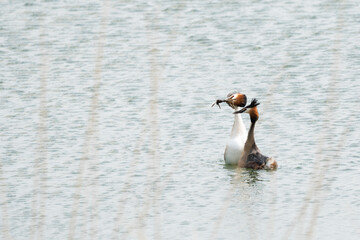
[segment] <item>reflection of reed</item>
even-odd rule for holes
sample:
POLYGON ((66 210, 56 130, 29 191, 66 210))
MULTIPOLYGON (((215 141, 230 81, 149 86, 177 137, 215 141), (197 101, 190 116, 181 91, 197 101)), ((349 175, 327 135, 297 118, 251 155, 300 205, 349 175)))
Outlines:
MULTIPOLYGON (((329 165, 320 169, 320 179, 316 182, 318 186, 314 185, 314 189, 310 190, 310 193, 313 193, 315 190, 320 192, 319 193, 320 197, 318 197, 318 200, 314 203, 314 207, 313 207, 310 220, 309 227, 306 233, 306 237, 307 239, 311 239, 314 233, 315 228, 317 223, 318 215, 320 210, 320 206, 322 206, 324 202, 325 193, 325 189, 321 191, 321 185, 324 180, 326 172, 325 171, 329 170, 330 166, 330 164, 328 161, 329 165)), ((335 148, 337 153, 332 155, 331 154, 330 159, 334 160, 334 162, 339 159, 340 155, 338 154, 341 153, 349 130, 348 128, 345 128, 342 134, 341 133, 341 138, 338 145, 335 148)), ((331 184, 331 182, 327 182, 327 187, 329 188, 331 184)))
MULTIPOLYGON (((76 182, 71 214, 68 239, 74 239, 79 211, 80 206, 79 202, 82 195, 82 189, 84 186, 84 182, 88 179, 84 177, 86 169, 89 171, 88 176, 92 177, 89 183, 92 188, 87 192, 92 195, 91 199, 90 208, 90 239, 96 238, 97 234, 97 207, 98 209, 97 194, 96 172, 97 152, 98 126, 99 93, 100 89, 103 56, 104 40, 105 36, 108 5, 108 1, 105 1, 102 7, 101 19, 97 49, 97 54, 95 62, 95 68, 93 86, 93 91, 85 136, 82 156, 80 160, 78 175, 76 182)), ((81 225, 85 226, 86 222, 81 225)))
MULTIPOLYGON (((333 107, 338 99, 338 96, 336 92, 340 69, 341 59, 340 47, 339 45, 341 42, 340 33, 343 28, 343 20, 342 15, 337 15, 337 31, 334 48, 334 61, 332 71, 332 75, 329 81, 328 87, 326 91, 326 109, 324 115, 322 130, 319 136, 317 148, 314 162, 313 171, 310 178, 310 184, 305 196, 303 204, 294 220, 285 233, 283 239, 289 239, 293 231, 297 230, 296 236, 303 238, 302 231, 306 229, 305 233, 306 239, 312 239, 315 232, 319 213, 322 205, 324 204, 326 192, 322 186, 325 184, 325 178, 330 168, 339 158, 338 154, 342 149, 349 129, 346 127, 341 135, 337 146, 331 146, 328 142, 334 139, 333 130, 334 128, 332 119, 334 114, 333 107), (305 227, 306 222, 304 217, 308 214, 310 221, 307 227, 305 227), (327 154, 326 149, 333 149, 335 153, 331 152, 327 154)), ((326 182, 327 189, 331 184, 331 182, 326 182)))
MULTIPOLYGON (((117 201, 119 201, 119 205, 117 208, 117 213, 114 220, 113 234, 112 239, 118 239, 118 235, 120 231, 121 226, 123 226, 122 224, 122 220, 123 214, 126 204, 125 200, 127 195, 123 194, 121 195, 122 197, 117 201)), ((135 143, 134 158, 129 167, 129 169, 133 169, 135 165, 139 162, 140 158, 139 154, 140 148, 143 144, 143 140, 144 141, 142 137, 145 133, 145 131, 147 127, 146 121, 145 121, 141 124, 143 128, 136 144, 135 143)), ((125 193, 127 189, 131 186, 132 182, 132 172, 129 170, 125 178, 121 193, 125 193)))
MULTIPOLYGON (((134 155, 134 161, 132 162, 132 166, 136 165, 139 161, 139 151, 140 147, 144 141, 142 137, 147 130, 152 138, 148 140, 151 142, 150 149, 150 155, 151 165, 146 169, 153 169, 152 173, 148 172, 147 177, 145 182, 148 184, 146 191, 143 195, 149 198, 144 201, 143 207, 138 215, 139 215, 135 224, 139 226, 138 238, 143 239, 145 238, 143 229, 140 226, 142 226, 146 215, 150 208, 154 203, 157 194, 151 198, 151 190, 153 186, 151 183, 158 174, 158 169, 160 165, 159 160, 159 143, 158 108, 158 90, 159 74, 157 58, 153 47, 150 52, 150 63, 151 67, 150 72, 150 79, 151 83, 150 90, 150 108, 149 117, 143 123, 144 128, 136 144, 134 155)), ((119 201, 122 202, 118 208, 118 212, 115 221, 115 225, 113 231, 113 239, 118 239, 117 233, 119 233, 121 224, 122 212, 125 207, 125 202, 119 201)), ((129 172, 123 187, 124 192, 131 184, 131 174, 129 172)), ((155 239, 160 239, 160 230, 157 228, 161 225, 155 221, 155 232, 158 233, 155 239)), ((130 232, 133 227, 127 230, 130 232)))
POLYGON ((34 184, 32 204, 32 213, 33 221, 31 227, 31 234, 32 238, 43 239, 43 234, 45 222, 46 196, 47 187, 46 183, 47 175, 47 165, 48 151, 47 147, 48 139, 47 130, 48 132, 48 128, 47 93, 47 68, 48 60, 46 56, 44 43, 43 37, 45 33, 43 30, 40 37, 40 45, 42 50, 41 57, 41 66, 40 73, 41 71, 40 84, 40 96, 39 119, 39 123, 37 135, 37 156, 35 160, 34 169, 34 175, 33 180, 34 184))
MULTIPOLYGON (((331 154, 324 157, 324 151, 322 152, 322 156, 316 159, 320 160, 316 166, 320 174, 313 175, 314 185, 310 192, 318 191, 320 196, 314 204, 311 215, 311 219, 308 230, 306 234, 307 239, 312 239, 317 222, 317 221, 320 208, 323 204, 324 200, 325 192, 321 187, 328 171, 332 164, 339 159, 339 154, 342 150, 348 131, 348 126, 343 131, 343 132, 339 139, 338 144, 335 149, 335 154, 331 153, 331 154), (319 163, 320 161, 324 163, 319 163)), ((334 114, 333 111, 333 107, 335 104, 338 96, 336 95, 337 84, 339 77, 340 68, 341 60, 340 45, 341 41, 340 32, 344 28, 343 23, 344 22, 341 13, 337 17, 336 37, 335 42, 334 51, 334 62, 332 70, 332 75, 330 79, 329 84, 326 95, 329 97, 326 102, 327 106, 323 129, 327 131, 327 135, 326 139, 320 139, 320 146, 326 144, 325 141, 330 140, 333 136, 332 132, 333 126, 331 119, 334 114)), ((330 149, 332 146, 326 146, 322 149, 330 149)), ((328 188, 331 184, 331 182, 327 182, 328 188)))
POLYGON ((1 220, 2 224, 1 229, 4 239, 14 239, 10 236, 9 229, 9 219, 7 201, 7 197, 5 193, 9 192, 8 191, 7 186, 5 180, 3 176, 3 170, 1 160, 0 162, 0 205, 2 209, 2 214, 1 220))
MULTIPOLYGON (((155 195, 155 197, 159 197, 161 195, 162 191, 171 179, 171 176, 179 169, 180 169, 182 162, 181 159, 186 159, 187 159, 187 154, 190 154, 192 145, 191 146, 190 144, 185 146, 185 147, 181 152, 185 154, 178 160, 178 159, 174 160, 175 163, 173 167, 164 175, 152 176, 153 178, 151 181, 155 184, 151 185, 156 188, 155 195)), ((125 226, 128 231, 123 235, 121 239, 126 239, 129 234, 135 229, 141 227, 141 223, 145 220, 144 219, 146 212, 143 211, 141 217, 140 215, 141 218, 136 219, 136 221, 131 224, 127 226, 125 226)), ((149 204, 147 207, 147 211, 149 209, 150 205, 155 205, 155 201, 151 202, 148 200, 149 204)), ((144 236, 140 234, 139 238, 144 238, 144 236)), ((118 239, 119 238, 115 235, 114 239, 118 239)), ((160 224, 159 222, 155 222, 154 224, 160 224)), ((120 227, 120 223, 119 221, 119 225, 120 227)))
MULTIPOLYGON (((138 233, 138 239, 144 239, 145 237, 144 229, 142 226, 145 220, 145 217, 152 206, 155 213, 154 224, 154 239, 161 239, 161 226, 160 215, 161 211, 160 206, 156 204, 156 200, 160 198, 163 189, 168 179, 175 173, 179 166, 181 161, 175 161, 174 167, 166 174, 161 178, 161 182, 158 178, 161 174, 160 170, 161 162, 160 164, 161 159, 159 153, 159 132, 160 130, 158 122, 158 101, 159 81, 161 78, 161 64, 158 62, 160 57, 156 45, 156 30, 158 23, 159 8, 153 14, 155 16, 149 15, 151 16, 148 35, 149 42, 151 43, 149 52, 150 56, 150 78, 151 82, 150 89, 150 111, 148 119, 150 124, 151 146, 150 155, 152 173, 148 173, 146 182, 153 184, 149 184, 144 195, 149 197, 144 201, 144 205, 136 222, 130 228, 131 231, 136 225, 140 230, 138 233), (153 192, 150 191, 153 187, 153 192)), ((170 57, 170 52, 166 50, 171 47, 173 42, 176 38, 176 31, 173 29, 169 36, 168 46, 161 50, 163 54, 162 58, 164 63, 166 58, 170 57)), ((176 18, 176 22, 179 16, 177 13, 176 18)), ((184 147, 188 149, 188 146, 184 147)))
MULTIPOLYGON (((153 182, 154 178, 159 175, 160 158, 159 155, 159 136, 158 113, 158 87, 160 75, 157 51, 155 48, 154 38, 151 34, 150 39, 151 46, 150 51, 150 79, 151 83, 150 88, 150 112, 148 117, 150 124, 150 133, 151 139, 148 140, 151 142, 150 147, 150 154, 151 164, 148 169, 152 169, 152 173, 148 173, 147 177, 146 182, 149 183, 153 182)), ((155 204, 158 194, 158 190, 155 184, 149 184, 144 195, 148 197, 145 201, 143 208, 139 214, 138 221, 139 226, 143 225, 145 217, 149 210, 151 205, 156 206, 155 204), (151 193, 153 186, 155 189, 153 193, 151 193)), ((155 239, 160 239, 160 225, 158 221, 158 214, 156 214, 154 224, 155 239)), ((141 226, 138 234, 138 238, 145 239, 144 230, 141 226)), ((155 23, 157 19, 154 19, 155 23)))
MULTIPOLYGON (((159 55, 159 50, 156 46, 156 32, 154 31, 159 23, 157 18, 158 12, 153 12, 148 16, 151 18, 148 27, 148 37, 150 44, 149 52, 150 74, 150 110, 147 119, 144 120, 143 126, 144 128, 136 144, 134 155, 134 160, 129 168, 130 169, 139 162, 140 154, 139 150, 144 140, 143 136, 147 132, 150 136, 148 140, 151 142, 150 147, 149 159, 147 168, 146 187, 144 195, 147 199, 144 199, 143 207, 138 212, 136 220, 131 224, 127 226, 122 225, 121 220, 126 203, 122 200, 118 209, 118 213, 115 219, 115 225, 113 231, 113 239, 117 239, 119 238, 118 234, 120 230, 120 226, 127 230, 121 239, 125 239, 130 233, 136 229, 138 229, 137 236, 140 239, 145 239, 145 231, 144 227, 147 215, 150 210, 154 210, 155 214, 153 225, 154 231, 154 239, 161 239, 161 226, 160 215, 161 211, 160 207, 156 202, 160 197, 162 191, 166 184, 168 179, 174 174, 179 167, 181 161, 175 161, 174 167, 168 171, 165 175, 162 175, 160 169, 161 164, 160 161, 161 160, 159 152, 159 131, 160 129, 158 121, 158 102, 159 82, 161 78, 161 65, 159 62, 160 57, 165 62, 164 58, 168 58, 171 54, 165 50, 167 49, 161 49, 162 56, 159 55)), ((167 48, 169 49, 176 37, 176 31, 173 29, 169 36, 169 39, 167 48)), ((131 174, 129 172, 124 183, 124 190, 131 186, 131 174)), ((184 150, 184 153, 189 152, 184 150)), ((185 147, 187 150, 188 146, 185 147)))

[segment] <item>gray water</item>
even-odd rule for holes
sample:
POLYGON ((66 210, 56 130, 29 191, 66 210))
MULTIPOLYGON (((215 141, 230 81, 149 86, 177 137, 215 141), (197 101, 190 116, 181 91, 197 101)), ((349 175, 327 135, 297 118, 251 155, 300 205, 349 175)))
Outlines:
MULTIPOLYGON (((360 239, 360 153, 359 142, 360 44, 360 6, 358 1, 161 1, 1 1, 0 9, 0 239, 360 239), (255 132, 257 144, 264 154, 276 158, 279 164, 278 171, 254 171, 224 166, 223 153, 233 122, 232 110, 224 105, 222 109, 211 108, 212 103, 234 89, 258 99, 260 116, 255 132)), ((249 126, 248 116, 244 115, 245 126, 249 126)))

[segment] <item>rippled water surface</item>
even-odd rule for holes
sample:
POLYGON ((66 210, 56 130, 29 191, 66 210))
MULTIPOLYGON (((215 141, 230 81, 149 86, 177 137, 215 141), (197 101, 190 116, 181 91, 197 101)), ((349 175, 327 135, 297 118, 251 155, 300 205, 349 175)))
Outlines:
MULTIPOLYGON (((0 7, 0 239, 360 239, 360 149, 359 142, 360 44, 360 6, 358 1, 198 1, 2 1, 0 7), (275 157, 280 165, 277 171, 255 171, 232 168, 224 165, 223 153, 233 122, 232 110, 225 106, 221 109, 210 107, 216 99, 223 98, 234 89, 246 93, 248 98, 257 97, 261 103, 259 107, 260 117, 255 131, 257 143, 264 154, 275 157)), ((244 115, 245 126, 249 126, 248 116, 244 115)))

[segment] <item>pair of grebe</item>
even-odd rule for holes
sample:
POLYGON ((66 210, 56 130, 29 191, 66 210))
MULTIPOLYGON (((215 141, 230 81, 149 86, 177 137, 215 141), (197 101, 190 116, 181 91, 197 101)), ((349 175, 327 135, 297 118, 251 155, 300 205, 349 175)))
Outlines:
POLYGON ((262 154, 261 153, 255 142, 254 131, 256 122, 259 117, 257 106, 260 104, 257 99, 253 99, 249 105, 245 106, 247 102, 247 95, 236 92, 228 93, 226 100, 217 100, 213 105, 217 104, 220 108, 220 103, 225 102, 232 108, 235 110, 234 115, 234 122, 229 141, 227 143, 224 155, 225 164, 238 165, 237 167, 257 169, 268 169, 272 170, 277 168, 277 162, 271 157, 267 157, 262 154), (251 123, 249 131, 247 133, 242 119, 239 113, 248 113, 250 117, 251 123))

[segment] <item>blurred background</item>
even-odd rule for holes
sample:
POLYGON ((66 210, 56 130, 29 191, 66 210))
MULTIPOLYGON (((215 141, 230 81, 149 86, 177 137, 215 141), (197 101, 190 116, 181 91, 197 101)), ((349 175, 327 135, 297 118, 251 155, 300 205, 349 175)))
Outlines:
MULTIPOLYGON (((84 1, 0 1, 0 239, 303 239, 360 239, 360 157, 359 140, 360 44, 360 6, 358 1, 313 0, 299 1, 202 1, 84 1), (223 154, 233 123, 232 109, 224 105, 221 110, 210 105, 234 90, 259 99, 260 116, 255 133, 257 143, 263 154, 276 158, 280 166, 277 171, 255 171, 224 166, 223 154)), ((243 115, 246 127, 250 124, 247 115, 243 115)))

